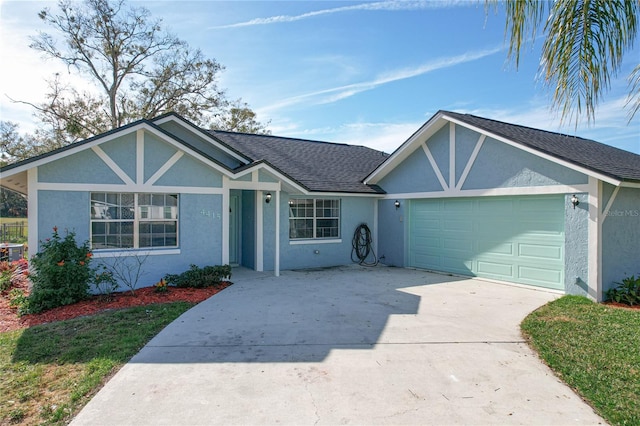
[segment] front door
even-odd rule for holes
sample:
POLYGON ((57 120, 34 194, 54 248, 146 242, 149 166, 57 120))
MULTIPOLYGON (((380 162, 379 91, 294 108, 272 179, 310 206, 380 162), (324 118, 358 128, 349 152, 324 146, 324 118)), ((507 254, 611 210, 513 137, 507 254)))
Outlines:
POLYGON ((232 194, 230 197, 230 208, 229 215, 230 213, 229 228, 229 263, 233 266, 239 265, 240 261, 240 196, 236 194, 232 194))

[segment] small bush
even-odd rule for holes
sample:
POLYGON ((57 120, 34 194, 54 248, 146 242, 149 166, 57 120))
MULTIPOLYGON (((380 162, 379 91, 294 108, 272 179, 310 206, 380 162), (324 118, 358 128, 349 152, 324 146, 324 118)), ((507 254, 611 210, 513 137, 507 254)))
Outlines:
POLYGON ((22 315, 28 313, 28 298, 23 290, 18 288, 13 288, 9 293, 9 306, 12 308, 17 308, 18 315, 22 315))
POLYGON ((51 238, 42 243, 42 248, 32 259, 32 265, 35 272, 31 277, 33 288, 28 303, 29 311, 34 313, 39 312, 59 306, 71 304, 87 298, 89 294, 89 286, 93 273, 90 267, 92 256, 87 240, 81 245, 76 244, 74 232, 68 232, 65 238, 61 238, 55 227, 51 238))
POLYGON ((636 277, 632 275, 632 276, 624 278, 621 283, 614 283, 618 284, 615 288, 609 289, 606 293, 607 299, 620 303, 627 304, 632 306, 640 303, 640 276, 636 277))
POLYGON ((95 288, 98 294, 105 296, 108 296, 117 291, 119 287, 118 283, 113 274, 105 265, 101 265, 100 267, 96 268, 93 272, 91 279, 92 284, 95 288))
POLYGON ((190 265, 190 269, 180 274, 167 274, 164 279, 168 285, 172 285, 178 287, 182 287, 203 288, 219 284, 223 280, 231 278, 231 267, 228 265, 206 266, 201 268, 196 265, 190 265))

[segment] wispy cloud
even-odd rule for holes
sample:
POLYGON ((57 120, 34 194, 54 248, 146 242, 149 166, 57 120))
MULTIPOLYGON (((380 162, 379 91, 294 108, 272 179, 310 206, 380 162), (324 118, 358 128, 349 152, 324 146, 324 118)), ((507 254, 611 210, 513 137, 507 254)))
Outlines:
POLYGON ((276 110, 302 103, 313 104, 323 104, 332 103, 349 97, 365 91, 372 90, 383 85, 398 81, 416 77, 438 70, 477 60, 496 53, 503 49, 500 47, 495 47, 490 49, 468 52, 455 56, 445 57, 436 59, 415 67, 409 68, 403 68, 380 74, 372 80, 335 87, 286 98, 268 106, 262 107, 256 110, 261 114, 268 115, 276 110))
POLYGON ((463 5, 468 6, 468 1, 457 0, 449 1, 412 1, 395 0, 391 1, 386 1, 360 4, 320 10, 305 13, 297 15, 280 15, 263 18, 258 18, 243 22, 219 26, 210 27, 209 29, 218 29, 233 28, 293 22, 320 16, 340 13, 352 11, 403 11, 420 10, 448 8, 463 5))

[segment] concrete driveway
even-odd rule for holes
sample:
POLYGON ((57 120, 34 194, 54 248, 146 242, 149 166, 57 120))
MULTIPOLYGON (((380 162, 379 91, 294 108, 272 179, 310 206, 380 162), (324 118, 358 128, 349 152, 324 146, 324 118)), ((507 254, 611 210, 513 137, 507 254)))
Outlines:
POLYGON ((234 274, 234 285, 185 313, 161 332, 112 378, 74 420, 73 425, 316 424, 511 424, 580 425, 605 423, 573 391, 561 383, 524 343, 517 324, 530 312, 558 296, 550 292, 398 268, 353 266, 314 271, 285 271, 280 278, 241 269, 234 274))

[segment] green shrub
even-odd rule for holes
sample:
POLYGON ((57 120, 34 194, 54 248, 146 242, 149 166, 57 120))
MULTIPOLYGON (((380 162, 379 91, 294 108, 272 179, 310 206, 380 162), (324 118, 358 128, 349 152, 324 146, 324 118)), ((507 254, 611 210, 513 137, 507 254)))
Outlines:
POLYGON ((3 292, 9 289, 11 285, 11 281, 12 271, 6 266, 3 264, 8 264, 8 262, 0 262, 0 292, 3 292))
POLYGON ((230 279, 231 275, 231 267, 228 265, 206 266, 201 268, 196 265, 190 265, 190 269, 180 274, 167 274, 164 279, 168 285, 179 287, 184 287, 203 288, 219 284, 223 280, 230 279))
POLYGON ((631 305, 640 304, 640 276, 636 277, 632 275, 632 276, 624 278, 621 283, 614 283, 618 286, 609 290, 605 293, 608 299, 616 302, 631 305))
POLYGON ((28 303, 29 311, 34 313, 39 312, 59 306, 71 304, 87 298, 89 294, 89 287, 93 274, 90 265, 92 254, 87 240, 81 246, 76 244, 74 232, 67 232, 66 238, 61 238, 54 226, 54 232, 51 238, 42 243, 41 251, 32 258, 32 265, 35 272, 31 277, 33 288, 28 303))
POLYGON ((104 265, 100 265, 99 267, 94 270, 91 278, 91 282, 99 295, 108 296, 117 291, 119 287, 119 285, 113 273, 104 265))
POLYGON ((13 288, 9 293, 9 306, 12 308, 16 308, 20 316, 24 314, 28 313, 28 296, 26 296, 24 290, 17 288, 13 288))

